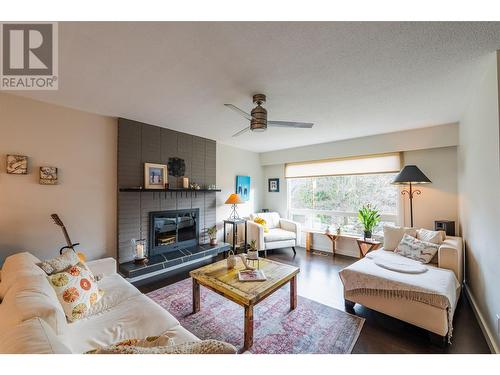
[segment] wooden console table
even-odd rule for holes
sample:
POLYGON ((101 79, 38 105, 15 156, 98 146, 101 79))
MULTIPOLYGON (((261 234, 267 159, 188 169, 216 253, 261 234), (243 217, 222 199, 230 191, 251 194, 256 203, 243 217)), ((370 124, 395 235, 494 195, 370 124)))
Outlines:
POLYGON ((333 255, 335 255, 336 249, 336 241, 339 237, 339 235, 331 233, 327 233, 324 231, 312 229, 306 229, 308 230, 303 230, 306 234, 306 251, 309 252, 311 251, 312 238, 313 234, 321 234, 326 236, 330 239, 332 243, 332 247, 333 255))

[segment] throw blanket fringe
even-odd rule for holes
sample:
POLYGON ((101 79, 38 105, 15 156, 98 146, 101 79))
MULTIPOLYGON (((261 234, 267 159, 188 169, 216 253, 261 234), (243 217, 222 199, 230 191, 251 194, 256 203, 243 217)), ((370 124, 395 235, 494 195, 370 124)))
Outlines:
POLYGON ((453 316, 451 312, 449 301, 445 296, 429 293, 425 293, 408 290, 395 290, 381 289, 359 288, 358 289, 346 290, 344 296, 348 299, 355 296, 364 295, 387 298, 396 298, 416 301, 445 309, 447 310, 448 327, 447 340, 450 345, 451 341, 453 329, 453 316))

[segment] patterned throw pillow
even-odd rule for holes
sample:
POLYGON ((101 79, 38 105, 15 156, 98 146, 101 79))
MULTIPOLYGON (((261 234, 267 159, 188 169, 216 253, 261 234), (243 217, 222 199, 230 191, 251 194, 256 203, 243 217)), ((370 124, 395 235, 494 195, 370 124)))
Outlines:
POLYGON ((265 234, 269 232, 269 229, 266 220, 262 219, 264 218, 256 217, 254 220, 254 222, 263 226, 265 234))
POLYGON ((429 263, 439 249, 439 245, 419 240, 407 234, 405 234, 397 247, 394 252, 408 258, 413 259, 419 261, 423 263, 429 263))
POLYGON ((85 317, 91 306, 100 301, 101 295, 94 277, 90 271, 81 264, 77 264, 62 272, 56 273, 47 277, 50 283, 56 292, 58 299, 62 306, 66 316, 69 321, 74 321, 85 317))
POLYGON ((75 265, 80 262, 78 255, 72 250, 66 250, 63 254, 56 257, 52 259, 43 261, 38 265, 49 275, 56 272, 60 272, 70 267, 75 265))

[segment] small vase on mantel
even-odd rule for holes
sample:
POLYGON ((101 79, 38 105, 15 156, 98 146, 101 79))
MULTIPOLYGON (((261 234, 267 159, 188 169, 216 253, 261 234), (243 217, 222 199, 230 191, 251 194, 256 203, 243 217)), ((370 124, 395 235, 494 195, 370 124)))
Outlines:
POLYGON ((365 229, 364 233, 364 237, 365 241, 367 239, 371 239, 372 235, 372 232, 370 231, 366 231, 365 229))

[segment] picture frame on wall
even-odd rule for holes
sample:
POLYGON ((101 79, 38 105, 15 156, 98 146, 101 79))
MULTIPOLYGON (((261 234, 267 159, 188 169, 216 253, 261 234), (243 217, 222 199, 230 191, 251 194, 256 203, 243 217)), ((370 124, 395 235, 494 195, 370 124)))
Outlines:
POLYGON ((168 181, 168 170, 167 165, 151 163, 144 163, 144 189, 162 189, 166 188, 168 181))
POLYGON ((279 178, 269 178, 268 181, 268 192, 279 192, 279 178))
POLYGON ((236 176, 236 192, 240 197, 243 201, 248 201, 250 198, 250 176, 236 176))
POLYGON ((24 155, 18 155, 8 154, 6 158, 6 174, 14 174, 23 175, 28 174, 28 157, 24 155))
POLYGON ((58 171, 57 167, 45 166, 43 166, 39 168, 39 183, 43 185, 57 185, 58 183, 58 171))

